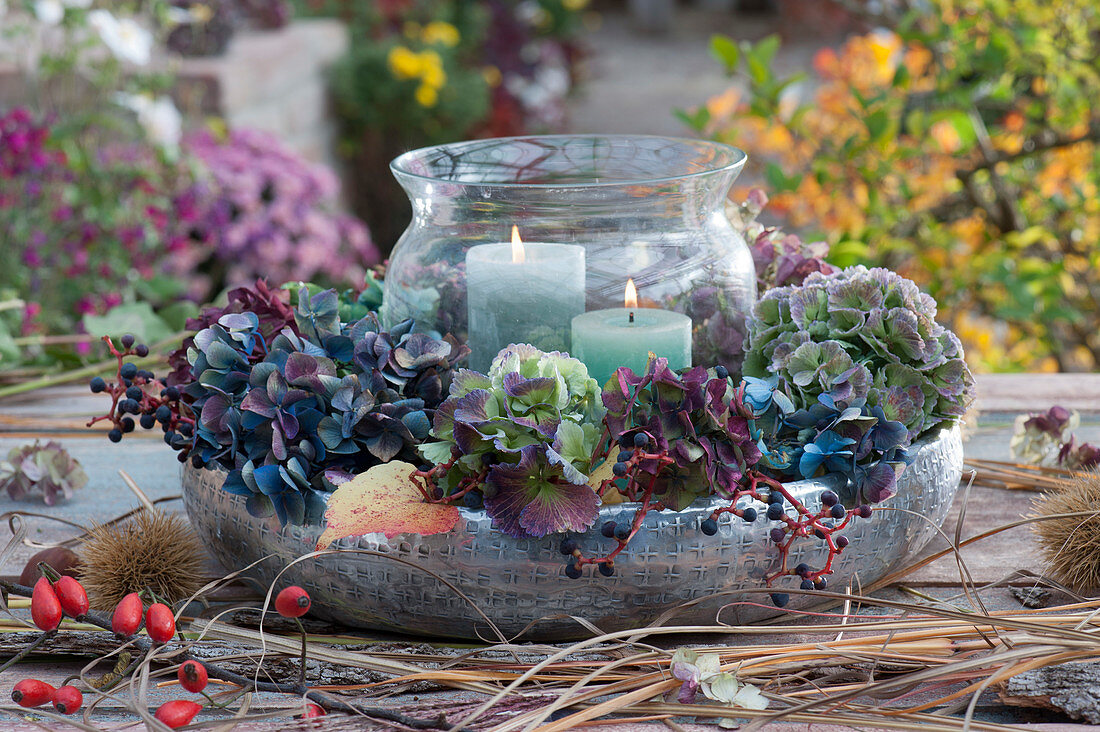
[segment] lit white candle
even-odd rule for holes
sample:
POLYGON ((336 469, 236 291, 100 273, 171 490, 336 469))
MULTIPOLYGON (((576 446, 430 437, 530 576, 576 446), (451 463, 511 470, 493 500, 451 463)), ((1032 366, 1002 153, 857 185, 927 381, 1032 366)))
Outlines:
POLYGON ((585 363, 591 376, 603 386, 619 367, 627 366, 639 374, 645 369, 650 353, 668 359, 669 368, 675 370, 691 367, 691 320, 686 315, 666 310, 638 307, 637 292, 632 279, 628 279, 624 297, 624 307, 587 312, 572 318, 572 355, 585 363))
POLYGON ((468 309, 468 344, 471 348, 470 367, 485 373, 499 350, 513 343, 529 343, 545 351, 569 351, 572 318, 585 310, 585 265, 584 248, 578 245, 521 242, 517 227, 512 226, 512 243, 497 243, 474 246, 466 254, 466 269, 468 309))

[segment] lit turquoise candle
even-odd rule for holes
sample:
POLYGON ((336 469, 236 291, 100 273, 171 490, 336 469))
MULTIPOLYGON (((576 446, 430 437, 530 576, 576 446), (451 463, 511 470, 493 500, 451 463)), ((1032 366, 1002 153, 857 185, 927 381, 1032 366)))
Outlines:
POLYGON ((485 244, 472 247, 466 257, 469 363, 472 369, 487 373, 492 361, 500 350, 514 343, 529 343, 545 351, 570 351, 570 325, 572 318, 585 309, 585 259, 583 246, 557 243, 525 243, 520 240, 517 228, 512 226, 512 243, 485 244))
POLYGON ((572 355, 586 364, 590 375, 603 386, 618 368, 626 366, 638 373, 644 372, 650 353, 667 359, 669 367, 674 370, 691 367, 691 319, 683 314, 661 309, 638 308, 633 282, 628 279, 626 307, 606 309, 580 314, 572 319, 572 355))

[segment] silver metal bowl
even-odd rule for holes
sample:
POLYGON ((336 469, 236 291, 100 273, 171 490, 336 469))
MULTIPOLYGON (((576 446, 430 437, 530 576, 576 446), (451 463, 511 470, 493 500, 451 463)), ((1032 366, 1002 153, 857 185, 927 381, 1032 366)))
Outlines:
MULTIPOLYGON (((524 639, 565 640, 590 633, 573 615, 605 631, 639 628, 687 602, 672 618, 676 624, 712 623, 721 607, 743 601, 760 604, 727 606, 721 616, 724 622, 745 623, 773 614, 765 594, 743 592, 764 586, 760 578, 777 566, 778 553, 767 537, 773 524, 762 515, 753 524, 723 514, 717 536, 704 536, 698 525, 721 503, 701 500, 682 511, 650 512, 637 535, 616 561, 616 574, 608 579, 588 566, 580 580, 566 578, 559 535, 538 539, 512 539, 493 529, 484 512, 460 508, 461 519, 452 532, 434 536, 369 534, 340 540, 332 548, 363 551, 326 554, 295 563, 280 579, 280 585, 299 584, 312 594, 314 614, 354 627, 427 635, 498 640, 487 619, 508 638, 530 627, 524 639)), ((852 541, 834 562, 830 585, 839 589, 855 577, 866 586, 920 550, 932 538, 951 505, 961 474, 963 454, 959 428, 953 427, 913 444, 914 461, 900 476, 898 494, 881 506, 894 510, 876 511, 870 520, 857 519, 845 533, 852 541)), ((244 498, 220 490, 226 472, 183 467, 183 497, 193 525, 213 554, 232 572, 273 554, 246 573, 267 584, 288 564, 313 550, 322 527, 280 527, 276 518, 258 519, 247 514, 244 498)), ((606 553, 613 544, 598 532, 604 520, 629 521, 636 503, 603 507, 594 529, 576 538, 585 555, 606 553)), ((844 496, 846 488, 835 481, 807 480, 787 484, 790 491, 813 510, 820 505, 818 494, 829 487, 844 496)), ((803 561, 820 568, 826 556, 825 542, 809 538, 793 545, 789 567, 803 561)), ((791 595, 790 609, 813 602, 806 596, 791 595)))

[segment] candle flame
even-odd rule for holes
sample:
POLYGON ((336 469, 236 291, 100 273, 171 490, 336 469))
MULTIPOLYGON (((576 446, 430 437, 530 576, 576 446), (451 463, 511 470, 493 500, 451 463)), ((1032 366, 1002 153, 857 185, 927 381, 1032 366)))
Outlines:
POLYGON ((512 263, 525 263, 525 251, 518 230, 518 226, 513 225, 511 234, 512 254, 512 263))
POLYGON ((632 279, 633 278, 629 278, 625 289, 624 302, 624 306, 629 309, 636 309, 638 306, 638 302, 637 291, 632 279))

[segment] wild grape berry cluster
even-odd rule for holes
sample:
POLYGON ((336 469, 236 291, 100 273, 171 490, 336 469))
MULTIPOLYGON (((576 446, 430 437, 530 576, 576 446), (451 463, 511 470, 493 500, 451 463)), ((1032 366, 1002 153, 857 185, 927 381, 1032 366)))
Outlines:
MULTIPOLYGON (((816 512, 811 512, 799 501, 791 496, 781 484, 773 484, 766 493, 754 490, 746 493, 768 505, 765 514, 767 520, 783 524, 770 529, 769 540, 779 548, 780 568, 764 578, 768 586, 781 577, 794 576, 801 578, 800 590, 824 590, 827 586, 827 575, 831 573, 833 560, 850 544, 848 537, 839 533, 856 518, 870 519, 873 509, 865 503, 851 509, 845 509, 836 493, 830 490, 823 491, 820 495, 821 508, 816 512), (792 569, 788 567, 789 553, 794 541, 812 536, 827 543, 828 554, 824 567, 815 570, 803 562, 792 569), (795 510, 792 516, 784 507, 789 502, 795 510)), ((709 535, 716 533, 716 518, 724 512, 733 512, 731 508, 721 508, 700 524, 702 532, 709 535)), ((770 598, 777 607, 784 607, 790 599, 786 593, 773 593, 770 598)))
POLYGON ((120 442, 124 435, 134 431, 137 426, 147 430, 159 425, 164 434, 165 442, 179 452, 178 459, 182 462, 187 459, 194 432, 194 420, 182 399, 182 394, 177 387, 168 385, 149 371, 138 368, 136 364, 125 359, 131 357, 143 358, 150 352, 145 344, 135 343, 135 337, 128 334, 120 337, 118 348, 109 337, 102 338, 117 362, 116 380, 110 382, 98 376, 89 381, 92 393, 105 393, 112 399, 107 413, 93 418, 87 423, 89 427, 101 421, 108 421, 113 425, 107 436, 113 442, 120 442))
MULTIPOLYGON (((838 495, 829 489, 819 495, 821 508, 813 513, 778 481, 755 471, 746 471, 744 485, 734 492, 729 504, 714 511, 700 522, 699 528, 704 535, 715 536, 719 531, 719 518, 724 514, 731 514, 748 523, 754 523, 762 515, 769 521, 781 524, 770 529, 768 536, 779 552, 779 569, 764 577, 767 587, 786 575, 800 577, 800 590, 824 590, 835 558, 850 542, 841 532, 856 518, 870 519, 873 510, 866 503, 849 510, 841 504, 838 495), (812 537, 826 542, 829 554, 823 567, 815 569, 804 563, 788 568, 789 553, 796 540, 812 537), (752 505, 738 505, 747 497, 767 507, 760 510, 752 505), (788 513, 787 504, 795 510, 788 513)), ((639 468, 644 465, 659 474, 661 466, 670 465, 673 461, 666 451, 648 452, 654 441, 644 431, 621 436, 616 446, 619 451, 612 469, 613 478, 606 481, 599 491, 602 496, 618 480, 618 490, 628 499, 642 504, 631 523, 606 522, 600 527, 601 535, 617 542, 617 546, 603 557, 584 557, 575 538, 567 536, 560 544, 560 552, 567 557, 564 574, 574 579, 582 577, 582 566, 594 563, 602 576, 614 576, 615 558, 625 548, 637 531, 649 510, 659 510, 665 507, 661 502, 653 500, 653 488, 657 481, 653 473, 639 468), (648 487, 642 485, 648 479, 648 487)), ((789 594, 776 592, 770 595, 772 602, 779 608, 789 603, 789 594)))
POLYGON ((673 462, 666 452, 652 453, 647 451, 653 446, 652 436, 643 431, 621 435, 617 443, 619 452, 612 468, 613 477, 603 482, 597 492, 602 496, 612 489, 615 482, 627 481, 620 491, 630 500, 638 500, 643 504, 630 523, 605 522, 601 527, 601 534, 608 539, 613 539, 618 545, 604 557, 584 557, 575 540, 567 537, 560 545, 561 553, 568 557, 564 571, 567 577, 574 579, 581 577, 583 565, 594 564, 602 576, 609 577, 615 574, 615 558, 624 550, 638 530, 648 510, 665 508, 660 501, 653 501, 654 491, 657 485, 657 476, 637 470, 639 465, 656 466, 656 473, 673 462), (647 487, 640 485, 644 478, 649 478, 647 487))

